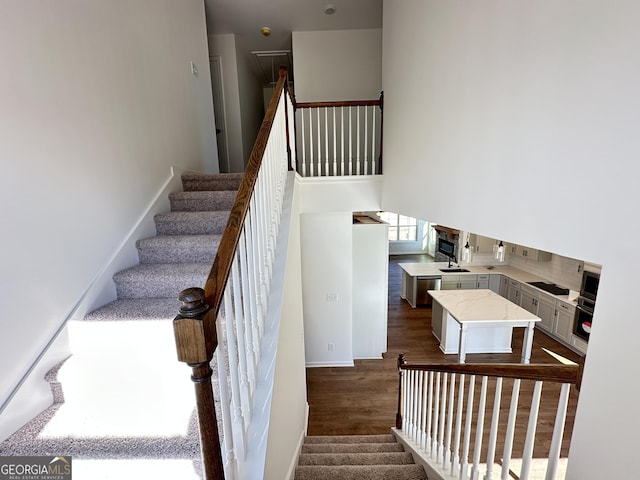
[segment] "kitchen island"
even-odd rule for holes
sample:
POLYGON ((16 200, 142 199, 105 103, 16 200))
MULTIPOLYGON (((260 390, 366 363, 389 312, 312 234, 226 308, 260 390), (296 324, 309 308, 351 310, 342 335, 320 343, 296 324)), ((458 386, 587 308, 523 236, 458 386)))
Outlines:
POLYGON ((529 363, 531 353, 535 324, 540 318, 488 289, 479 290, 434 290, 428 291, 434 302, 434 312, 432 320, 434 333, 439 332, 440 349, 446 354, 458 354, 459 363, 465 363, 466 353, 511 353, 512 333, 514 327, 525 327, 521 359, 522 363, 529 363))

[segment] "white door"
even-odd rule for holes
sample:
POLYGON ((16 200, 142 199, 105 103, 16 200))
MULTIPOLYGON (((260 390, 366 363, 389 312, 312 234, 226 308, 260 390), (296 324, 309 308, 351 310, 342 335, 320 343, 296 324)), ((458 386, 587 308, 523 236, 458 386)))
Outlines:
POLYGON ((214 114, 215 119, 217 144, 220 172, 227 173, 230 171, 229 158, 227 144, 227 138, 226 119, 224 105, 224 94, 221 68, 221 60, 220 56, 212 56, 210 59, 210 65, 214 114))

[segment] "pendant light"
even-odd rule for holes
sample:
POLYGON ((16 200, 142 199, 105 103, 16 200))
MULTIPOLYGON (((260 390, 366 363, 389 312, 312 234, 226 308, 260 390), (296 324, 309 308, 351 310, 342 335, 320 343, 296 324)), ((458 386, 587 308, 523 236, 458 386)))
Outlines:
POLYGON ((505 250, 504 245, 502 241, 500 241, 496 250, 496 258, 499 262, 503 262, 505 257, 505 250))
POLYGON ((463 250, 462 260, 463 262, 470 263, 472 258, 472 253, 471 248, 469 244, 469 233, 467 236, 467 240, 463 250))

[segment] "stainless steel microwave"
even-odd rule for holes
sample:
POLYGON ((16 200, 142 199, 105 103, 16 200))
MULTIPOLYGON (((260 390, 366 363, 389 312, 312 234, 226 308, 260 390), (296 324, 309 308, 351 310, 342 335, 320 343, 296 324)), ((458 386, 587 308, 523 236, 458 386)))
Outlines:
POLYGON ((586 298, 595 302, 597 294, 600 276, 598 273, 593 272, 584 270, 583 272, 583 276, 581 285, 580 296, 586 298))

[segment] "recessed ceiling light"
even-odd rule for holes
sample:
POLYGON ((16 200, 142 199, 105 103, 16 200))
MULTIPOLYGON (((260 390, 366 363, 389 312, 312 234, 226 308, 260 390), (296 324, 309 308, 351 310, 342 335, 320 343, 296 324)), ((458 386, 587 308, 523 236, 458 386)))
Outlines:
POLYGON ((323 10, 325 14, 330 15, 334 14, 336 12, 336 8, 334 5, 328 4, 327 6, 326 4, 323 10))
POLYGON ((260 31, 263 36, 268 37, 272 32, 270 28, 271 27, 262 27, 260 31))

